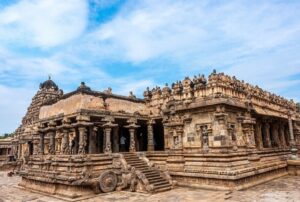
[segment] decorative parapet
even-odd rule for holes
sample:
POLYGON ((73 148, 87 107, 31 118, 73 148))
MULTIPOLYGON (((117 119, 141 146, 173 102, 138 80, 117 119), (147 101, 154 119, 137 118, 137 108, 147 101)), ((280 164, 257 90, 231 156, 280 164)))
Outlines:
POLYGON ((217 73, 214 71, 208 78, 208 83, 204 75, 194 76, 193 81, 187 77, 182 81, 178 81, 172 84, 172 88, 164 87, 162 91, 160 87, 156 87, 151 90, 148 88, 144 93, 145 101, 151 104, 152 107, 161 106, 166 106, 170 102, 179 102, 186 103, 187 105, 198 100, 208 100, 216 98, 229 98, 242 102, 249 111, 253 109, 260 113, 267 114, 271 113, 277 116, 287 116, 287 111, 297 111, 297 107, 293 100, 287 100, 282 97, 269 92, 245 82, 224 74, 225 73, 217 73))

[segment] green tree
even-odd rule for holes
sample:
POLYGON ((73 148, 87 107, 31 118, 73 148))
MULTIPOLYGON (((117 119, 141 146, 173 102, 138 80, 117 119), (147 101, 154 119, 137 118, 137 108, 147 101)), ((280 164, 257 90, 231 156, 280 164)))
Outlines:
POLYGON ((4 139, 9 137, 13 137, 14 133, 6 133, 2 135, 0 135, 0 139, 4 139))

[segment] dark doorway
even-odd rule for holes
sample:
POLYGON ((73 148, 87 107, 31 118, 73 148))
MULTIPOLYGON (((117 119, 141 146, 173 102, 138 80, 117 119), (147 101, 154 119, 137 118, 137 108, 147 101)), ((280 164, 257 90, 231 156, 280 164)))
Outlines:
POLYGON ((264 126, 262 126, 261 129, 262 139, 263 143, 263 147, 266 148, 268 147, 266 140, 266 133, 264 129, 264 126))
POLYGON ((33 144, 30 140, 28 143, 29 153, 29 155, 33 155, 33 144))
POLYGON ((136 150, 139 151, 147 151, 147 146, 148 142, 147 137, 147 122, 145 121, 138 121, 138 125, 141 126, 137 129, 136 138, 136 150))
POLYGON ((118 131, 119 135, 118 139, 119 143, 119 152, 127 152, 129 151, 130 141, 129 129, 124 127, 128 124, 126 119, 116 119, 116 123, 117 123, 119 128, 118 131))
POLYGON ((154 148, 156 151, 160 151, 164 150, 164 130, 162 122, 162 119, 156 120, 156 124, 155 122, 153 129, 154 137, 154 148))
POLYGON ((103 139, 104 141, 103 135, 104 137, 104 132, 102 128, 99 127, 97 133, 97 135, 96 140, 97 138, 96 145, 96 153, 104 153, 104 143, 103 139))

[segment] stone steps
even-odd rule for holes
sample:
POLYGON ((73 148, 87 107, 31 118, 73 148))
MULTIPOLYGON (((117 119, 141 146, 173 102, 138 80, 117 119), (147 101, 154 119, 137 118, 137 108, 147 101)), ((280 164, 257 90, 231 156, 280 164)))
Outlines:
POLYGON ((139 159, 139 158, 136 154, 132 153, 123 153, 125 161, 126 159, 127 164, 142 172, 148 180, 150 185, 152 185, 154 188, 153 192, 160 192, 167 191, 172 189, 172 187, 170 183, 160 175, 160 171, 154 168, 150 168, 143 160, 139 159))

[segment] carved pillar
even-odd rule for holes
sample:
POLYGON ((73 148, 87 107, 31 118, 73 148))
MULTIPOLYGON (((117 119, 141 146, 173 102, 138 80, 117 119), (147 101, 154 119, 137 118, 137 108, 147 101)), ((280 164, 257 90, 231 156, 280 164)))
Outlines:
POLYGON ((256 142, 256 146, 258 149, 262 149, 263 147, 263 146, 262 131, 261 133, 262 129, 262 124, 259 122, 257 122, 255 126, 255 133, 256 139, 255 137, 256 142))
POLYGON ((288 124, 286 124, 284 128, 285 137, 287 146, 290 146, 290 137, 288 124))
POLYGON ((129 152, 135 152, 136 151, 135 138, 135 133, 136 129, 134 128, 129 128, 130 138, 130 143, 129 152))
POLYGON ((205 125, 201 128, 200 132, 201 130, 202 142, 202 147, 204 151, 208 151, 209 149, 209 132, 208 127, 209 126, 205 125))
POLYGON ((163 149, 168 150, 171 148, 170 143, 171 142, 170 139, 169 129, 165 122, 163 122, 164 137, 164 141, 165 145, 164 146, 165 148, 163 149))
POLYGON ((87 129, 84 127, 80 127, 78 128, 79 132, 79 147, 78 154, 86 154, 87 138, 87 129))
POLYGON ((127 122, 130 124, 124 127, 129 129, 130 139, 129 153, 130 152, 135 152, 136 150, 135 137, 136 129, 141 126, 137 125, 136 126, 137 120, 135 118, 131 118, 131 120, 130 118, 127 122))
POLYGON ((246 137, 247 143, 247 147, 250 148, 254 148, 255 146, 255 141, 253 125, 255 124, 255 120, 251 119, 253 118, 248 118, 243 121, 243 130, 244 134, 246 137))
POLYGON ((279 128, 277 123, 276 122, 272 124, 271 127, 273 138, 275 146, 276 147, 280 147, 279 132, 279 128))
POLYGON ((56 150, 55 148, 56 154, 60 154, 61 153, 61 149, 62 145, 61 147, 62 139, 61 132, 60 134, 57 130, 56 133, 56 145, 55 143, 56 150))
POLYGON ((112 128, 108 127, 105 127, 104 130, 105 142, 105 146, 104 153, 110 153, 112 152, 111 145, 111 134, 112 128))
POLYGON ((295 141, 293 129, 293 123, 291 118, 289 118, 288 121, 289 129, 290 145, 295 145, 295 141))
POLYGON ((39 147, 39 155, 44 155, 44 133, 40 132, 39 134, 40 138, 39 147))
POLYGON ((49 145, 49 149, 48 153, 53 155, 54 153, 55 155, 55 132, 53 131, 49 131, 48 135, 49 135, 50 140, 49 145))
POLYGON ((293 126, 293 122, 290 116, 288 120, 289 128, 290 139, 291 153, 292 151, 291 159, 298 159, 297 153, 298 149, 296 147, 294 135, 293 126))
POLYGON ((225 107, 221 106, 217 106, 216 108, 216 112, 214 114, 213 130, 214 139, 213 144, 214 147, 227 147, 232 146, 231 137, 229 137, 228 132, 228 128, 227 119, 228 115, 229 114, 225 113, 225 107))
POLYGON ((114 117, 110 116, 106 116, 103 120, 104 121, 107 123, 103 124, 104 131, 103 138, 103 143, 104 153, 111 153, 112 151, 111 134, 112 129, 118 126, 118 124, 114 124, 114 117))
POLYGON ((35 138, 33 141, 33 155, 38 155, 39 153, 39 142, 38 138, 35 138))
POLYGON ((266 122, 265 124, 264 122, 264 128, 263 128, 265 136, 265 140, 266 146, 267 148, 271 148, 272 147, 271 143, 270 134, 270 124, 266 122))
POLYGON ((279 126, 279 136, 282 148, 284 148, 288 145, 286 145, 285 135, 284 132, 285 134, 284 129, 284 124, 281 122, 279 126))
POLYGON ((243 132, 243 126, 242 128, 243 119, 244 119, 240 114, 237 118, 237 125, 236 132, 237 146, 240 147, 245 147, 246 145, 246 139, 243 132))
POLYGON ((63 134, 61 142, 61 154, 69 154, 69 138, 68 129, 63 129, 63 134))
POLYGON ((154 142, 153 127, 154 122, 155 124, 154 120, 149 120, 147 124, 147 138, 148 142, 147 149, 149 151, 154 151, 154 142))

